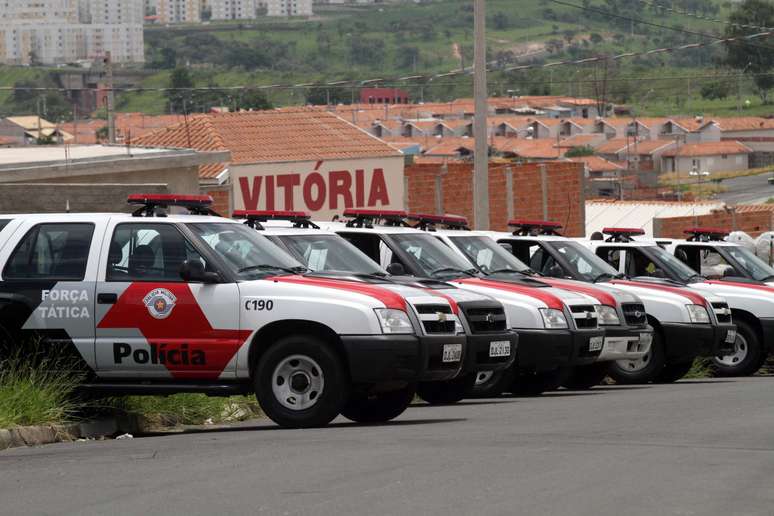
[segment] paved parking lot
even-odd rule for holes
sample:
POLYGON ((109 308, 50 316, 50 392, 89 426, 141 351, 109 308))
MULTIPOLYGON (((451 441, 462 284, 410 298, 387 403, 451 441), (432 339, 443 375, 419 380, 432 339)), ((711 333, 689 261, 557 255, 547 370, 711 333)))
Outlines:
POLYGON ((281 430, 265 422, 230 429, 119 441, 71 443, 0 452, 0 514, 300 514, 309 515, 370 514, 424 514, 721 515, 774 514, 774 378, 680 382, 669 386, 607 387, 581 393, 562 391, 540 397, 472 401, 449 407, 414 406, 393 424, 369 427, 338 421, 330 428, 315 430, 281 430))

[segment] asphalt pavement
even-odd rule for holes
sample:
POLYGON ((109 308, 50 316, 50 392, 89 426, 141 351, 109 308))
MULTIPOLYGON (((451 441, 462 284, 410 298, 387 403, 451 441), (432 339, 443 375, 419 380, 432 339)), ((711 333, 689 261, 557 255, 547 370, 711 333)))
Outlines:
POLYGON ((0 514, 117 514, 438 515, 731 515, 774 514, 774 377, 680 382, 673 385, 596 388, 587 392, 558 391, 539 398, 509 398, 471 401, 448 407, 413 406, 393 424, 361 427, 339 419, 329 428, 309 430, 280 430, 265 420, 229 429, 115 441, 69 443, 0 452, 0 514))
POLYGON ((720 185, 727 190, 717 195, 717 199, 728 204, 749 204, 764 203, 770 198, 774 197, 774 185, 768 185, 768 178, 773 175, 769 173, 755 175, 723 180, 720 185))

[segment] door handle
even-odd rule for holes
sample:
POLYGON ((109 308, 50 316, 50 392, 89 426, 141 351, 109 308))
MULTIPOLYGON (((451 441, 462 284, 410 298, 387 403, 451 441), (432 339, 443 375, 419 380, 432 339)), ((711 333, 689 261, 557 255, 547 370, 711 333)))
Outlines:
POLYGON ((113 293, 99 293, 97 296, 97 304, 115 304, 118 298, 117 294, 113 293))

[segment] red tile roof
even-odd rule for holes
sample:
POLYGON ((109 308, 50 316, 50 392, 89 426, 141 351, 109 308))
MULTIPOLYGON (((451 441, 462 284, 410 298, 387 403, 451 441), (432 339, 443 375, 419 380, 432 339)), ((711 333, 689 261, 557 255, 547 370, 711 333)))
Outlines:
MULTIPOLYGON (((188 123, 180 123, 143 136, 134 141, 135 145, 192 148, 199 150, 230 150, 233 164, 285 162, 396 156, 402 155, 398 150, 330 112, 307 108, 231 113, 217 113, 190 117, 188 123)), ((213 178, 223 170, 221 165, 208 165, 200 169, 200 177, 213 178)))
POLYGON ((748 131, 764 129, 774 129, 774 119, 771 119, 759 117, 728 117, 726 118, 713 118, 713 121, 720 127, 722 131, 748 131))
POLYGON ((736 141, 717 141, 715 142, 709 142, 693 143, 684 145, 676 146, 663 153, 663 156, 677 156, 684 157, 703 156, 724 155, 747 154, 752 152, 752 149, 736 141))
POLYGON ((626 168, 622 166, 597 156, 584 156, 580 157, 565 158, 569 161, 585 164, 591 172, 603 172, 624 170, 626 168))

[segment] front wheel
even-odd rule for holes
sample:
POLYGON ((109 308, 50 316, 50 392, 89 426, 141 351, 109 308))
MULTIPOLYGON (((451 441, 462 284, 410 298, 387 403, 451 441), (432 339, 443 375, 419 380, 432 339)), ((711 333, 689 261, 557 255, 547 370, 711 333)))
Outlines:
POLYGON ((601 362, 587 365, 574 367, 567 379, 561 384, 566 388, 572 390, 586 390, 600 384, 607 375, 611 364, 610 362, 601 362))
POLYGON ((713 360, 716 375, 725 377, 742 376, 749 376, 755 373, 762 366, 766 359, 766 354, 760 342, 756 333, 750 325, 743 321, 734 321, 737 327, 736 339, 734 345, 734 349, 731 354, 720 357, 715 357, 713 360))
POLYGON ((656 383, 673 383, 681 379, 689 372, 693 365, 693 361, 689 361, 687 362, 682 362, 665 365, 661 372, 656 379, 656 383))
POLYGON ((657 331, 653 333, 653 338, 650 350, 640 358, 635 360, 620 360, 613 362, 609 369, 608 375, 618 384, 641 384, 648 383, 655 380, 661 372, 665 363, 665 355, 663 342, 663 338, 660 332, 657 331))
POLYGON ((476 374, 465 374, 448 381, 436 382, 423 382, 418 385, 416 393, 421 399, 432 405, 447 404, 453 404, 458 402, 466 397, 475 384, 476 378, 476 374))
POLYGON ((289 428, 304 428, 325 426, 339 414, 347 398, 349 389, 349 380, 341 361, 335 352, 324 342, 311 336, 292 336, 281 339, 269 348, 261 358, 254 375, 256 396, 264 412, 278 425, 289 428))
POLYGON ((411 384, 401 389, 393 391, 370 394, 364 393, 354 393, 340 413, 346 418, 359 423, 379 423, 391 420, 402 414, 413 400, 416 390, 415 385, 411 384))

